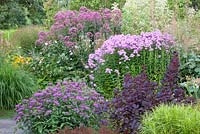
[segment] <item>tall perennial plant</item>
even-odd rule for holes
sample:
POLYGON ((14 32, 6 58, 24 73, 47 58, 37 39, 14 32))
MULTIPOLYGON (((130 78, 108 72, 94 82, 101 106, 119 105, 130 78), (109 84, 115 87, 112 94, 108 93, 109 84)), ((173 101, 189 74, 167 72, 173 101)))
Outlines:
POLYGON ((167 34, 163 34, 159 31, 143 33, 140 35, 118 35, 110 37, 107 41, 105 41, 103 45, 92 54, 89 55, 88 64, 91 69, 92 69, 91 73, 90 78, 93 81, 90 83, 97 87, 97 90, 102 93, 107 97, 111 95, 114 87, 122 88, 121 84, 124 74, 130 72, 134 76, 138 75, 141 71, 141 66, 146 64, 148 69, 147 71, 148 77, 149 75, 150 80, 159 81, 163 78, 163 73, 165 72, 167 64, 169 63, 170 55, 170 51, 173 46, 174 42, 171 36, 167 34))
POLYGON ((52 40, 59 40, 64 42, 66 46, 72 46, 76 45, 81 41, 85 39, 89 40, 91 44, 92 43, 96 40, 103 38, 107 39, 110 35, 115 34, 119 34, 121 29, 120 29, 122 17, 121 16, 121 10, 117 8, 113 9, 114 10, 106 9, 101 9, 97 11, 93 11, 88 9, 85 7, 81 7, 79 11, 75 11, 69 10, 65 11, 61 11, 56 14, 54 18, 54 23, 51 27, 49 32, 40 32, 39 35, 39 39, 35 42, 38 44, 51 43, 52 40))

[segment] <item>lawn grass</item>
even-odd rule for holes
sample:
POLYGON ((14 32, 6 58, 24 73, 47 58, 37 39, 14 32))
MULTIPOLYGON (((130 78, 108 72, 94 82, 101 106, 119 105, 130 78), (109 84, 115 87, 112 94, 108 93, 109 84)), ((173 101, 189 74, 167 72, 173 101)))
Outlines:
POLYGON ((14 117, 15 111, 13 110, 0 110, 0 119, 9 119, 14 117))

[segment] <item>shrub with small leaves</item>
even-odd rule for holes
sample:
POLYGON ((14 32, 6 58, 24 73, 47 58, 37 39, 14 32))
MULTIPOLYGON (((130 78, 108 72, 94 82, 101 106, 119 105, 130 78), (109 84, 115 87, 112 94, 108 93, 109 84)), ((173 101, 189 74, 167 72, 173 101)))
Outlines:
POLYGON ((30 63, 28 66, 29 70, 35 74, 38 78, 39 79, 39 83, 42 87, 48 85, 49 81, 54 83, 60 80, 66 79, 70 80, 77 79, 85 79, 83 78, 87 76, 86 71, 84 67, 84 62, 88 61, 87 60, 87 53, 92 50, 86 46, 88 45, 83 45, 81 46, 85 48, 84 49, 80 47, 73 48, 71 47, 67 47, 61 42, 59 42, 55 41, 48 45, 43 46, 39 51, 36 50, 32 55, 32 59, 30 63))
POLYGON ((171 103, 178 104, 182 103, 186 104, 194 102, 194 99, 186 96, 184 90, 180 88, 177 84, 177 77, 179 64, 178 55, 177 53, 174 53, 173 57, 169 65, 164 78, 162 82, 161 81, 162 85, 160 86, 155 82, 151 82, 148 78, 144 68, 143 72, 139 75, 134 78, 132 78, 130 74, 127 74, 124 78, 123 90, 121 91, 116 90, 115 93, 114 97, 110 102, 108 106, 110 110, 110 119, 115 128, 117 128, 121 133, 130 134, 137 134, 139 131, 140 126, 141 128, 141 116, 146 112, 150 111, 156 106, 162 103, 167 103, 165 104, 171 103))
POLYGON ((200 78, 200 54, 193 52, 191 53, 185 54, 181 57, 183 62, 180 69, 181 76, 184 78, 186 76, 197 78, 200 78))
POLYGON ((98 105, 104 102, 104 98, 99 95, 96 91, 88 88, 85 83, 72 82, 68 82, 64 81, 62 84, 58 83, 54 86, 50 86, 45 89, 34 94, 31 98, 22 100, 21 104, 16 105, 16 110, 17 114, 16 119, 18 126, 27 131, 38 134, 47 134, 55 132, 66 127, 71 129, 82 126, 87 127, 98 128, 100 119, 100 115, 96 113, 96 108, 98 108, 98 105))

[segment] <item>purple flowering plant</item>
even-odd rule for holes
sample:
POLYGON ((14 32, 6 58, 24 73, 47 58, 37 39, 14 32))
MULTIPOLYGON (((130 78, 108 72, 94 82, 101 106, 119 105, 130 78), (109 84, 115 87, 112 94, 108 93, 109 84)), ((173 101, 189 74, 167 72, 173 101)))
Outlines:
POLYGON ((51 27, 49 32, 40 32, 39 35, 39 39, 35 42, 39 45, 47 43, 51 43, 52 40, 56 40, 63 41, 66 46, 70 47, 75 46, 77 45, 84 40, 89 40, 90 44, 96 43, 95 42, 95 40, 102 39, 107 39, 110 35, 114 34, 118 34, 120 33, 121 21, 122 21, 121 10, 116 8, 112 10, 106 8, 95 11, 88 9, 85 7, 81 7, 79 11, 68 10, 66 11, 60 11, 55 15, 54 19, 54 23, 51 27))
POLYGON ((117 8, 112 10, 108 9, 101 9, 97 11, 90 10, 82 6, 79 11, 75 11, 69 10, 65 11, 61 11, 56 14, 54 18, 55 20, 53 24, 48 32, 43 31, 39 33, 39 37, 37 41, 36 50, 32 55, 33 59, 30 66, 30 70, 41 80, 41 84, 45 85, 49 82, 54 82, 58 79, 62 80, 65 78, 70 79, 70 80, 74 78, 79 79, 83 79, 88 73, 88 69, 86 69, 87 65, 88 55, 93 52, 95 48, 111 35, 120 33, 121 19, 121 10, 117 8))
POLYGON ((40 134, 46 134, 56 132, 56 131, 65 127, 72 128, 80 127, 80 126, 97 128, 100 122, 100 115, 96 111, 101 103, 104 103, 104 98, 94 90, 88 88, 85 83, 77 82, 69 82, 65 81, 61 83, 58 83, 54 86, 51 85, 44 90, 42 90, 34 94, 31 98, 22 100, 21 104, 16 105, 16 110, 17 114, 16 119, 18 126, 23 129, 30 132, 40 134))
POLYGON ((124 76, 123 91, 115 90, 114 98, 111 100, 107 106, 107 109, 110 114, 110 119, 114 127, 117 128, 120 133, 129 134, 138 134, 141 127, 141 118, 144 113, 151 111, 154 107, 159 105, 163 103, 166 104, 190 104, 195 102, 194 98, 187 96, 184 89, 183 89, 178 85, 178 81, 179 63, 178 53, 175 52, 168 67, 163 79, 161 82, 163 84, 159 85, 157 82, 153 82, 148 79, 148 75, 146 73, 145 68, 143 68, 142 73, 136 76, 137 77, 132 77, 129 73, 124 76))
POLYGON ((122 84, 124 74, 130 72, 134 76, 138 75, 141 71, 142 65, 147 65, 147 73, 150 79, 151 80, 159 82, 163 78, 163 74, 166 69, 170 59, 170 53, 174 45, 174 41, 172 37, 168 34, 161 33, 158 29, 157 31, 142 33, 139 35, 116 35, 111 37, 103 43, 104 44, 93 53, 89 55, 88 65, 92 70, 90 75, 91 83, 92 84, 97 86, 97 90, 102 93, 106 97, 112 96, 113 90, 114 87, 120 88, 122 87, 121 82, 122 84))

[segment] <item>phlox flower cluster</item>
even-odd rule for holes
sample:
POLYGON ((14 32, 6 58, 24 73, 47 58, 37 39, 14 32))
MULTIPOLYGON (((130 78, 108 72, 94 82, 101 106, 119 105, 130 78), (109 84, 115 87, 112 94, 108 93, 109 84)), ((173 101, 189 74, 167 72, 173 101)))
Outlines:
MULTIPOLYGON (((118 35, 112 36, 107 40, 104 43, 101 47, 96 50, 95 51, 94 53, 89 55, 88 63, 89 67, 93 69, 99 67, 97 66, 106 62, 104 58, 107 55, 111 55, 115 53, 116 53, 121 57, 119 63, 128 61, 136 56, 140 56, 140 51, 144 50, 145 49, 151 51, 155 50, 153 49, 158 49, 160 50, 165 47, 166 51, 170 49, 173 46, 174 42, 173 38, 168 34, 162 34, 158 29, 157 31, 151 32, 142 33, 139 35, 118 35)), ((106 72, 109 73, 112 71, 106 68, 106 72)))

